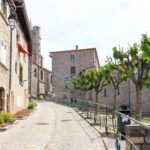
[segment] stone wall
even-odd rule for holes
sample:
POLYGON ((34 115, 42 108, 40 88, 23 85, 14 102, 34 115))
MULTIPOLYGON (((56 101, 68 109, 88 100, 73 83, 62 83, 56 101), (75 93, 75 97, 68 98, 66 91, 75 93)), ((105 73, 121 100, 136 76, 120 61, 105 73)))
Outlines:
MULTIPOLYGON (((137 124, 133 125, 128 125, 125 127, 125 131, 126 135, 130 141, 131 141, 137 146, 138 150, 150 150, 150 130, 148 130, 144 128, 139 125, 135 125, 137 124)), ((130 146, 129 142, 126 142, 126 150, 130 150, 130 146)))
MULTIPOLYGON (((8 109, 9 103, 9 65, 10 49, 10 31, 9 26, 7 20, 7 14, 6 16, 0 8, 0 88, 3 87, 5 91, 4 101, 3 110, 8 111, 9 111, 9 107, 8 109), (2 51, 1 47, 2 45, 2 41, 4 41, 6 45, 6 51, 2 51), (6 59, 4 59, 4 57, 5 55, 6 59)), ((8 8, 8 5, 7 6, 8 8)))
MULTIPOLYGON (((122 82, 119 87, 119 94, 117 90, 117 108, 118 108, 122 105, 131 105, 131 111, 135 111, 136 95, 135 91, 135 87, 132 81, 125 81, 127 82, 122 82)), ((114 91, 113 86, 110 85, 105 87, 104 88, 99 94, 99 103, 102 104, 107 104, 111 106, 113 106, 114 100, 114 91), (104 94, 104 90, 106 90, 106 95, 104 94)), ((148 88, 143 88, 142 95, 142 108, 143 114, 145 114, 149 115, 150 113, 150 105, 149 101, 150 93, 150 89, 148 88)), ((93 90, 92 95, 92 99, 95 100, 95 94, 93 90)), ((89 93, 91 92, 87 92, 86 98, 89 99, 89 93)))

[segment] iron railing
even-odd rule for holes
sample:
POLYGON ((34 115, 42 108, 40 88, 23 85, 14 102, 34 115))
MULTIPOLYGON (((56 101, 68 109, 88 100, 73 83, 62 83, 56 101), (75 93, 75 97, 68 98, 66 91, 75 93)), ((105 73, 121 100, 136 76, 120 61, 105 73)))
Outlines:
POLYGON ((121 126, 120 121, 121 118, 125 118, 123 119, 129 123, 127 124, 135 123, 146 129, 150 131, 150 127, 142 123, 131 117, 129 112, 128 115, 127 115, 117 110, 115 110, 110 106, 106 104, 100 104, 92 101, 82 100, 76 99, 78 100, 72 100, 72 102, 66 99, 56 97, 51 99, 54 102, 69 106, 73 107, 79 113, 83 116, 84 116, 84 118, 93 120, 93 124, 101 126, 100 127, 100 129, 105 129, 105 135, 107 136, 111 133, 115 135, 116 141, 116 145, 115 143, 116 149, 117 150, 121 150, 121 144, 120 140, 123 139, 125 139, 130 145, 130 150, 138 150, 138 147, 126 136, 124 132, 120 131, 119 127, 121 126))

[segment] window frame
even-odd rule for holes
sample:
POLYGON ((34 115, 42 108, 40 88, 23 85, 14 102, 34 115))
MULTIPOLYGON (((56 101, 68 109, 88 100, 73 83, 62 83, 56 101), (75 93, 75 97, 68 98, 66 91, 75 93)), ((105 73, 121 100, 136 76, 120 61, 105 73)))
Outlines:
POLYGON ((75 60, 75 54, 70 54, 70 60, 73 61, 75 60))
POLYGON ((70 69, 70 74, 72 74, 72 75, 76 74, 76 70, 75 66, 71 66, 70 69))
POLYGON ((19 82, 22 86, 23 84, 23 67, 21 63, 19 66, 19 82))
POLYGON ((41 70, 40 73, 40 78, 43 82, 44 79, 43 74, 43 70, 41 70))

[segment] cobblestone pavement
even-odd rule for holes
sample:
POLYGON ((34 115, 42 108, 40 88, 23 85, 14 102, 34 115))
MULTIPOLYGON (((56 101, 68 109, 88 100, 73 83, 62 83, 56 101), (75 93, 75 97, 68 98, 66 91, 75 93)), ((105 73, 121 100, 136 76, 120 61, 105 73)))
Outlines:
POLYGON ((18 124, 4 132, 0 132, 0 150, 105 150, 105 147, 103 141, 100 136, 95 130, 93 127, 92 127, 85 121, 71 108, 65 107, 60 105, 45 101, 41 101, 43 102, 38 102, 38 104, 37 111, 32 114, 34 115, 32 115, 26 119, 19 122, 18 124))

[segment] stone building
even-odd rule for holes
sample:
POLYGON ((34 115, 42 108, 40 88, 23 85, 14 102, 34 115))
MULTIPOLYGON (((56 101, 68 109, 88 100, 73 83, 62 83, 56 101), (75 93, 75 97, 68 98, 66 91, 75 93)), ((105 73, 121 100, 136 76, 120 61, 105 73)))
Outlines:
POLYGON ((32 48, 31 41, 29 22, 27 15, 26 8, 23 0, 16 0, 12 1, 8 0, 0 0, 0 81, 0 110, 8 111, 12 113, 14 113, 19 110, 26 108, 27 108, 28 102, 28 81, 27 83, 28 77, 28 60, 29 52, 30 54, 32 48), (10 11, 16 14, 16 25, 15 29, 11 32, 10 32, 10 28, 8 22, 8 16, 10 15, 10 11), (12 33, 12 40, 9 39, 11 39, 10 34, 11 33, 12 33), (10 50, 12 53, 12 58, 10 55, 10 50), (10 49, 12 43, 12 50, 11 47, 10 49), (12 42, 11 44, 10 42, 11 40, 12 42), (15 8, 17 9, 12 9, 15 8))
POLYGON ((28 68, 29 64, 28 62, 30 54, 32 51, 32 44, 30 30, 30 25, 24 1, 22 0, 14 0, 14 1, 16 8, 16 27, 13 31, 12 44, 12 63, 11 67, 12 69, 11 76, 10 99, 10 112, 14 113, 20 110, 24 109, 28 107, 28 68))
POLYGON ((44 94, 51 92, 52 88, 51 81, 51 71, 48 70, 43 67, 43 58, 41 54, 41 42, 40 27, 38 26, 34 26, 32 29, 31 34, 32 32, 32 54, 30 59, 29 72, 29 88, 31 97, 38 98, 42 98, 46 95, 44 94))
MULTIPOLYGON (((121 105, 128 106, 131 108, 131 111, 135 111, 136 101, 136 96, 135 85, 131 82, 133 81, 128 81, 126 82, 122 82, 119 87, 118 89, 117 96, 117 108, 119 109, 121 105)), ((113 96, 114 90, 112 86, 110 85, 105 87, 104 87, 103 91, 100 92, 99 97, 99 103, 103 104, 107 104, 111 106, 113 106, 113 96)), ((145 114, 150 114, 150 106, 149 102, 150 94, 150 89, 148 88, 143 88, 142 95, 142 112, 145 114)), ((93 96, 94 98, 94 95, 93 96)))
POLYGON ((10 51, 9 47, 10 43, 10 28, 8 24, 9 8, 8 2, 4 0, 0 0, 0 110, 4 110, 6 111, 8 110, 9 92, 9 63, 10 51))
POLYGON ((52 57, 52 79, 53 91, 57 97, 66 97, 70 98, 70 92, 65 89, 64 86, 65 81, 69 81, 74 75, 77 76, 83 71, 88 69, 97 67, 99 66, 99 62, 97 53, 96 48, 78 49, 78 47, 77 45, 75 50, 71 50, 61 51, 51 52, 50 54, 52 57))

